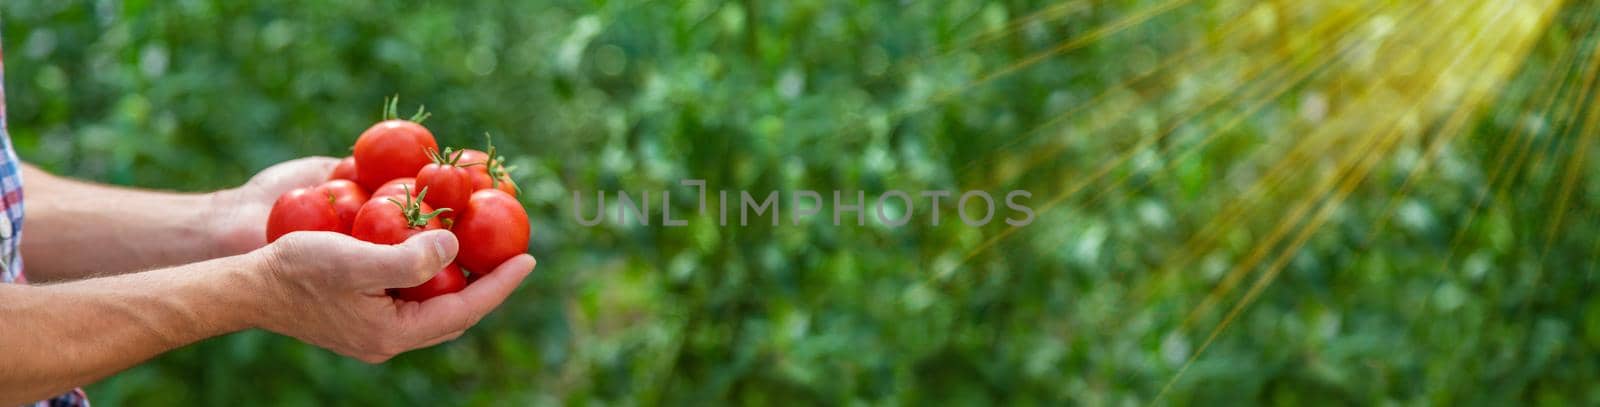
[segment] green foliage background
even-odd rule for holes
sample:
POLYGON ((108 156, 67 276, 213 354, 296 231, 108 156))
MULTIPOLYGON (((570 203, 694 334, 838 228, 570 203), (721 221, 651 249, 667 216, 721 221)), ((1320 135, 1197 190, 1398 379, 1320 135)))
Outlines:
MULTIPOLYGON (((428 124, 446 145, 477 145, 486 131, 512 156, 535 227, 530 250, 542 261, 535 275, 504 307, 458 341, 371 367, 267 332, 243 332, 184 348, 88 388, 102 405, 403 404, 974 404, 1149 403, 1180 371, 1238 295, 1186 327, 1184 318, 1300 196, 1280 195, 1253 200, 1272 210, 1231 223, 1204 256, 1174 265, 1167 263, 1235 195, 1232 178, 1307 129, 1297 126, 1309 100, 1336 92, 1334 80, 1301 83, 1225 130, 1216 130, 1238 107, 1176 121, 1204 94, 1224 95, 1267 79, 1237 65, 1267 56, 1217 45, 1171 67, 1156 62, 1241 28, 1284 43, 1283 53, 1310 56, 1339 36, 1309 30, 1295 36, 1233 17, 1294 2, 1205 1, 1186 5, 990 80, 993 73, 1168 1, 640 1, 124 1, 7 1, 0 5, 10 129, 23 159, 55 171, 109 183, 191 191, 229 187, 273 163, 305 155, 342 155, 391 93, 435 112, 428 124), (713 189, 850 191, 1031 190, 1037 222, 1012 232, 1000 221, 975 229, 948 218, 932 227, 922 200, 909 227, 802 225, 718 227, 713 216, 692 216, 689 227, 580 226, 572 219, 572 192, 674 190, 673 213, 692 213, 697 203, 677 181, 705 178, 713 189), (1174 124, 1177 144, 1214 131, 1220 138, 1194 155, 1142 154, 1104 181, 1045 210, 1045 204, 1134 144, 1137 135, 1174 124), (1058 123, 1052 119, 1081 105, 1104 110, 1058 123)), ((1392 157, 1288 263, 1282 274, 1175 382, 1165 401, 1184 403, 1600 403, 1600 298, 1594 298, 1600 186, 1594 159, 1574 153, 1590 142, 1582 122, 1594 91, 1561 61, 1594 50, 1594 4, 1564 4, 1509 80, 1412 188, 1398 192, 1416 158, 1392 157), (1534 157, 1499 186, 1490 182, 1496 158, 1517 126, 1532 127, 1534 157), (1554 86, 1564 107, 1544 109, 1533 96, 1554 86), (1570 170, 1582 175, 1571 193, 1561 195, 1557 183, 1570 170), (1556 211, 1564 226, 1547 239, 1556 211)), ((1304 2, 1294 16, 1340 12, 1333 2, 1304 2)), ((1433 24, 1395 11, 1400 28, 1433 24)), ((1395 8, 1413 2, 1368 1, 1360 6, 1395 8)))

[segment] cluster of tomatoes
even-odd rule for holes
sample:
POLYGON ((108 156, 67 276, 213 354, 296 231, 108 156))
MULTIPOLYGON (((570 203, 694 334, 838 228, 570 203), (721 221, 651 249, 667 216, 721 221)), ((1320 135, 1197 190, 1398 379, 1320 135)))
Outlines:
POLYGON ((460 248, 455 261, 422 285, 390 289, 391 297, 417 302, 463 289, 472 280, 527 249, 530 227, 526 212, 516 198, 517 188, 491 142, 484 150, 439 148, 433 134, 420 124, 428 115, 421 110, 409 120, 398 119, 395 99, 390 99, 384 108, 384 119, 363 132, 354 145, 352 156, 342 159, 323 185, 289 191, 278 198, 269 215, 266 231, 269 243, 294 231, 333 231, 378 244, 397 244, 422 231, 444 229, 456 235, 460 248))

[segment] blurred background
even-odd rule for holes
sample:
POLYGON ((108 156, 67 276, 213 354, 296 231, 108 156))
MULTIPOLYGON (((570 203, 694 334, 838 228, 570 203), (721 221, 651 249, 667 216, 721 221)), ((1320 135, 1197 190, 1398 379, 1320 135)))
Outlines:
MULTIPOLYGON (((22 158, 54 171, 108 183, 188 191, 233 187, 272 163, 307 155, 345 155, 358 133, 378 118, 383 96, 399 94, 404 112, 426 104, 441 144, 479 146, 486 131, 512 159, 533 221, 538 271, 507 304, 460 340, 373 367, 258 330, 186 347, 87 388, 102 405, 407 404, 1092 404, 1421 404, 1600 403, 1600 299, 1589 295, 1600 278, 1600 162, 1594 158, 1600 5, 1592 1, 793 0, 405 2, 368 0, 222 1, 100 1, 0 2, 10 128, 22 158), (660 191, 690 177, 726 190, 939 190, 1032 191, 1037 220, 1027 227, 931 225, 921 215, 905 227, 803 225, 720 227, 713 216, 691 217, 689 227, 576 224, 571 192, 609 191, 660 191)), ((675 193, 673 213, 691 214, 699 202, 675 193)))

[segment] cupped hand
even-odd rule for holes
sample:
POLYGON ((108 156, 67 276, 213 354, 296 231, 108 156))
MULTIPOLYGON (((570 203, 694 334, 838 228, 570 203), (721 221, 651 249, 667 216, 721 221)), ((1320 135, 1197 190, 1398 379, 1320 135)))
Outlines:
POLYGON ((533 256, 524 254, 511 258, 460 292, 439 296, 420 303, 393 299, 384 292, 387 288, 410 287, 424 283, 453 260, 459 247, 453 235, 444 231, 423 232, 398 245, 376 245, 331 232, 299 232, 286 235, 260 251, 268 263, 270 291, 264 294, 276 300, 268 303, 257 326, 370 363, 380 363, 400 353, 456 338, 503 302, 537 264, 533 256))
POLYGON ((339 160, 331 157, 308 157, 279 163, 261 171, 240 187, 216 192, 210 195, 210 215, 205 218, 215 220, 213 224, 218 257, 243 253, 265 246, 265 224, 273 204, 281 194, 297 188, 316 186, 325 181, 339 160))

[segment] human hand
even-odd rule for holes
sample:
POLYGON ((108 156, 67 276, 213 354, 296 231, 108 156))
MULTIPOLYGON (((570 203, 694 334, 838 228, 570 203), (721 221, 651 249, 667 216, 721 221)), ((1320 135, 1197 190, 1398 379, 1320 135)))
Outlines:
POLYGON ((265 246, 265 225, 273 204, 280 195, 293 189, 318 185, 325 181, 339 159, 328 157, 308 157, 276 164, 258 173, 240 187, 216 192, 209 195, 208 215, 204 218, 214 220, 211 224, 217 245, 215 257, 244 253, 265 246))
POLYGON ((439 296, 420 303, 389 298, 384 289, 415 286, 423 283, 453 260, 459 247, 453 235, 445 231, 422 232, 397 245, 376 245, 331 232, 292 232, 258 252, 267 264, 267 300, 255 326, 370 363, 379 363, 405 351, 430 346, 456 338, 505 300, 535 266, 537 261, 527 253, 513 257, 459 292, 439 296))

